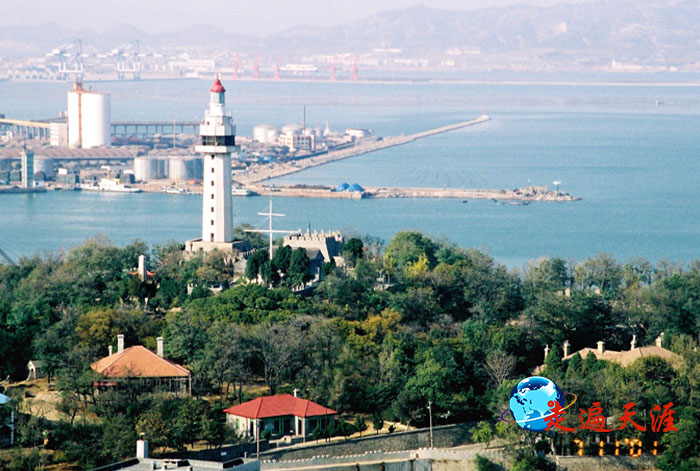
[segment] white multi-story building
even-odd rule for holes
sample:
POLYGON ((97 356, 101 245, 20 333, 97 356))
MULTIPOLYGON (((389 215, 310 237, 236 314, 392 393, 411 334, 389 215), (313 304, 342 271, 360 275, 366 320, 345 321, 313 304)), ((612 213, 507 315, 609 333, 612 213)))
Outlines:
POLYGON ((201 143, 194 148, 202 155, 203 162, 202 219, 202 230, 201 239, 187 241, 186 250, 190 252, 199 250, 208 251, 215 249, 230 250, 235 246, 233 235, 232 180, 231 154, 241 149, 235 143, 235 127, 231 115, 225 112, 225 90, 218 77, 210 90, 210 103, 200 127, 201 143))

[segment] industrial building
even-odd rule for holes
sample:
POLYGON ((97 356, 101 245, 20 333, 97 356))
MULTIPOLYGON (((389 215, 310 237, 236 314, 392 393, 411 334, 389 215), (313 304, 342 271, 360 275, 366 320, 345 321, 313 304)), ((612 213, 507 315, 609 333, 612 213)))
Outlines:
MULTIPOLYGON (((109 94, 85 89, 80 81, 74 84, 74 90, 68 93, 68 145, 72 148, 88 148, 111 145, 111 102, 109 94)), ((57 127, 57 135, 53 141, 61 142, 60 129, 57 127)))
POLYGON ((278 144, 288 147, 290 152, 295 152, 299 150, 313 152, 316 147, 316 137, 312 130, 299 125, 291 124, 283 127, 278 139, 278 144))

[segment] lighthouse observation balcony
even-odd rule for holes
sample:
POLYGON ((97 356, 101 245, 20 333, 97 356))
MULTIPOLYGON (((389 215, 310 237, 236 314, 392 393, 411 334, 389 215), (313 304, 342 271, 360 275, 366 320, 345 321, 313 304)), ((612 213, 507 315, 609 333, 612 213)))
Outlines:
POLYGON ((201 136, 201 140, 200 144, 203 146, 236 146, 235 141, 235 135, 229 135, 227 136, 201 136))

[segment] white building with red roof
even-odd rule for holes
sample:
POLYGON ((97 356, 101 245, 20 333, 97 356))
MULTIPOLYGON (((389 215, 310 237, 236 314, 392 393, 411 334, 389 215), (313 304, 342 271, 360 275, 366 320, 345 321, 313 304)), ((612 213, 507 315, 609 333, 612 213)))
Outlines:
POLYGON ((295 389, 295 395, 285 394, 259 397, 250 401, 225 409, 228 424, 240 435, 245 436, 259 437, 258 433, 262 434, 266 430, 270 432, 271 437, 279 437, 287 435, 304 436, 311 434, 317 427, 321 431, 335 420, 336 411, 309 400, 298 397, 298 393, 295 389))
POLYGON ((92 363, 91 368, 100 375, 112 381, 100 382, 97 386, 116 386, 120 380, 137 378, 152 385, 154 389, 186 394, 191 394, 191 372, 186 368, 164 358, 163 349, 163 338, 158 336, 156 353, 140 345, 124 348, 124 336, 120 334, 118 338, 118 349, 116 353, 112 353, 110 345, 110 354, 92 363))

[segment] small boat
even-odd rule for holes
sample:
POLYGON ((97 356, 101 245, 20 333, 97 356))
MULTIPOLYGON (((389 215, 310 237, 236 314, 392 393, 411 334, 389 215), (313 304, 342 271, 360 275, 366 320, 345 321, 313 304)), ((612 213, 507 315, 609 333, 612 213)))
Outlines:
POLYGON ((241 187, 233 187, 232 190, 232 196, 249 196, 253 193, 251 191, 245 188, 241 187))
POLYGON ((163 192, 167 194, 182 194, 189 195, 193 193, 189 190, 182 188, 169 186, 171 187, 165 187, 163 188, 163 192))

